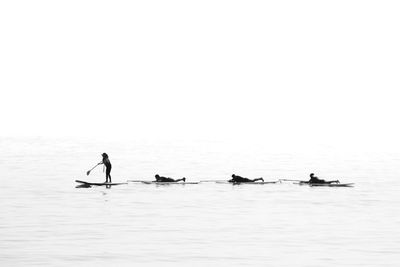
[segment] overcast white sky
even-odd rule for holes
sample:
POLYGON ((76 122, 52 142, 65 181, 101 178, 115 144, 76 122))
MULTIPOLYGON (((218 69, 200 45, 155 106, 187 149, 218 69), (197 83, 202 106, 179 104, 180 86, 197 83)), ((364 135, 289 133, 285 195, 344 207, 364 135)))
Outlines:
POLYGON ((1 135, 80 136, 97 136, 147 138, 162 136, 193 138, 221 138, 287 140, 295 142, 358 142, 362 145, 375 144, 398 145, 399 129, 398 115, 400 111, 398 93, 400 82, 400 6, 399 1, 197 1, 0 1, 0 97, 1 135))

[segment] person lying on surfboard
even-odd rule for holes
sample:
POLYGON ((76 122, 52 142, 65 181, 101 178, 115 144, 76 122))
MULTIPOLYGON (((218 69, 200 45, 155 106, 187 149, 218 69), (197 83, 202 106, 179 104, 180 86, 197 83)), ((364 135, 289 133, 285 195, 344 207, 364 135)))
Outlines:
POLYGON ((308 183, 323 184, 339 183, 339 180, 327 181, 326 181, 322 179, 320 179, 313 174, 315 173, 311 173, 310 176, 310 181, 309 179, 308 183))
POLYGON ((233 183, 237 183, 254 182, 260 180, 264 182, 264 179, 262 178, 251 179, 242 177, 234 174, 232 174, 232 179, 227 182, 233 183))
POLYGON ((181 181, 185 182, 186 180, 186 178, 184 177, 180 179, 174 179, 167 177, 160 176, 157 174, 155 175, 156 181, 154 182, 177 182, 181 181))

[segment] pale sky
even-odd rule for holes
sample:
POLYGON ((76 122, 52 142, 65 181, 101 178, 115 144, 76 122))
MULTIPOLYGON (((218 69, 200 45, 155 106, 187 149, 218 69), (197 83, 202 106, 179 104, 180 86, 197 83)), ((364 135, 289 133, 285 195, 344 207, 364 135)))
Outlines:
POLYGON ((398 115, 400 111, 398 93, 400 82, 400 1, 394 1, 168 1, 0 1, 0 91, 1 136, 90 136, 146 138, 168 137, 181 138, 235 138, 239 140, 258 139, 277 140, 281 142, 336 142, 382 145, 400 147, 398 115))

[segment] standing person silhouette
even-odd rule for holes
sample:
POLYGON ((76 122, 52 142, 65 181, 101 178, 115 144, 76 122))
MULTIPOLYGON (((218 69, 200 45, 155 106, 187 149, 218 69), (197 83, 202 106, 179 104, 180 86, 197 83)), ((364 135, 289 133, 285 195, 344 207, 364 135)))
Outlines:
MULTIPOLYGON (((109 179, 110 184, 112 182, 111 180, 111 176, 110 174, 112 166, 108 156, 106 153, 103 153, 102 156, 103 157, 102 162, 98 163, 100 164, 104 164, 104 165, 106 169, 106 184, 108 181, 108 177, 109 179)), ((103 170, 104 172, 104 168, 103 166, 103 170)))

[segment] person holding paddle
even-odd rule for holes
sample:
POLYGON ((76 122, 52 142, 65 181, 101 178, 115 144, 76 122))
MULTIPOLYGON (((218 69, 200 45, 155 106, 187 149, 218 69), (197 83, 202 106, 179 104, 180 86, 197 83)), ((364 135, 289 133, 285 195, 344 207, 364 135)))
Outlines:
MULTIPOLYGON (((112 166, 108 156, 106 153, 103 153, 102 156, 102 161, 100 162, 96 165, 90 170, 87 173, 87 175, 89 175, 91 171, 99 165, 104 164, 104 166, 106 169, 106 182, 104 183, 107 183, 109 178, 109 182, 111 183, 111 176, 110 174, 112 166)), ((103 171, 104 173, 104 169, 103 167, 103 171)))

